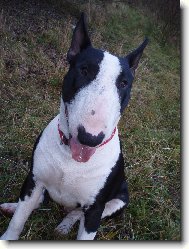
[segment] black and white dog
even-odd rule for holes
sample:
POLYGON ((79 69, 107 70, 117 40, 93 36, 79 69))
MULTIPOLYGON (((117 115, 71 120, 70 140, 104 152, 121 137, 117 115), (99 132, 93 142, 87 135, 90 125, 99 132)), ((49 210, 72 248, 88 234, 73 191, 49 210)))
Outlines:
POLYGON ((37 208, 44 198, 44 193, 47 191, 52 199, 70 210, 68 214, 55 230, 63 234, 68 233, 71 228, 78 219, 80 223, 77 240, 90 240, 94 239, 102 218, 110 216, 128 205, 128 190, 124 174, 124 162, 119 139, 117 125, 122 113, 128 104, 135 72, 140 58, 144 49, 148 43, 147 39, 135 50, 126 56, 122 58, 92 47, 88 33, 84 14, 83 13, 75 28, 70 48, 68 52, 67 57, 70 66, 69 70, 64 79, 61 99, 60 112, 49 124, 39 136, 34 146, 32 158, 32 165, 29 173, 23 185, 18 203, 5 203, 0 206, 2 212, 14 213, 7 230, 1 237, 2 240, 17 240, 23 229, 25 223, 32 211, 37 208))

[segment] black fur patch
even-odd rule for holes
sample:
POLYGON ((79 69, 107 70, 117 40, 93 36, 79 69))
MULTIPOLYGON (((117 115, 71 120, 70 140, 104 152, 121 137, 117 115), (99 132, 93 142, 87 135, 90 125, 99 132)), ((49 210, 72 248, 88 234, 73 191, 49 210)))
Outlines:
POLYGON ((120 111, 122 114, 124 110, 128 104, 130 97, 131 90, 132 86, 132 83, 134 78, 129 67, 127 60, 122 58, 119 58, 120 64, 122 68, 122 72, 121 73, 118 77, 116 81, 116 84, 119 96, 121 109, 120 111))
POLYGON ((69 70, 65 77, 63 82, 62 93, 62 97, 64 102, 70 103, 73 99, 76 93, 77 93, 84 87, 90 84, 96 77, 99 71, 99 65, 102 60, 104 55, 103 51, 89 47, 88 48, 84 50, 79 54, 76 56, 74 60, 70 66, 69 70))
POLYGON ((83 126, 79 126, 78 131, 78 139, 81 144, 86 145, 92 147, 94 147, 100 144, 103 140, 105 136, 106 135, 102 132, 101 132, 96 136, 91 135, 91 134, 86 132, 85 128, 83 126))
POLYGON ((125 180, 124 169, 124 161, 123 157, 122 152, 121 152, 118 159, 116 164, 113 168, 112 171, 108 177, 106 182, 104 186, 100 191, 96 198, 96 200, 94 204, 85 212, 85 228, 88 233, 93 232, 95 232, 98 228, 100 224, 101 216, 105 206, 106 202, 107 202, 115 198, 117 198, 125 202, 125 206, 127 206, 129 202, 129 197, 127 184, 125 180))

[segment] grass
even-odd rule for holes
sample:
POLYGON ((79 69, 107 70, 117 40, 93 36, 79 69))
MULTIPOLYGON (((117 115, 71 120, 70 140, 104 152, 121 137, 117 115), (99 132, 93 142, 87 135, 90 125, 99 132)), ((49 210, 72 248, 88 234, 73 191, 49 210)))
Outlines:
MULTIPOLYGON (((152 16, 147 15, 144 10, 138 10, 121 3, 112 3, 90 2, 75 5, 74 10, 66 0, 67 8, 61 8, 61 1, 52 1, 37 3, 33 1, 26 1, 20 5, 17 1, 12 1, 10 5, 2 1, 0 13, 0 55, 1 114, 0 171, 0 202, 14 201, 18 196, 23 181, 28 171, 33 144, 38 134, 59 111, 60 95, 62 80, 68 68, 66 61, 66 53, 69 47, 72 31, 72 27, 80 10, 86 10, 90 21, 89 26, 94 46, 106 49, 113 53, 123 56, 140 44, 145 36, 150 37, 150 43, 145 51, 137 72, 130 103, 119 124, 119 131, 123 146, 123 150, 126 163, 125 172, 129 184, 130 196, 130 204, 121 217, 117 217, 111 220, 103 220, 97 235, 97 240, 181 240, 180 193, 180 173, 181 169, 180 160, 180 58, 179 49, 173 44, 162 45, 157 38, 161 33, 161 24, 157 25, 154 21, 152 16)), ((68 236, 61 237, 53 232, 54 228, 59 224, 64 215, 63 209, 51 201, 49 204, 43 204, 40 209, 35 211, 27 222, 21 236, 21 240, 71 240, 76 238, 77 230, 77 224, 68 236)), ((7 227, 10 219, 3 216, 0 219, 0 235, 7 227)))

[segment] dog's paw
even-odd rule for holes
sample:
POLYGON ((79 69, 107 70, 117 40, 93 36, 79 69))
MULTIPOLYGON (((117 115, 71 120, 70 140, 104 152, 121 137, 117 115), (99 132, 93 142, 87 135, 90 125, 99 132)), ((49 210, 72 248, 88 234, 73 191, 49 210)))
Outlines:
POLYGON ((18 240, 19 237, 15 234, 11 234, 6 232, 0 237, 0 240, 18 240))
POLYGON ((1 237, 0 235, 0 240, 9 240, 7 236, 7 235, 6 231, 1 237))
POLYGON ((9 217, 13 215, 16 209, 18 204, 16 203, 3 203, 5 204, 1 204, 0 207, 0 212, 4 215, 9 217))
POLYGON ((76 222, 80 219, 82 212, 83 211, 78 210, 74 210, 68 214, 59 225, 55 228, 55 232, 61 234, 66 235, 64 234, 68 234, 71 229, 76 222))
POLYGON ((0 240, 8 240, 6 238, 6 234, 2 234, 4 235, 0 236, 0 240))
POLYGON ((67 218, 65 218, 55 229, 55 233, 62 234, 64 235, 68 234, 71 229, 73 225, 72 226, 71 221, 67 218))

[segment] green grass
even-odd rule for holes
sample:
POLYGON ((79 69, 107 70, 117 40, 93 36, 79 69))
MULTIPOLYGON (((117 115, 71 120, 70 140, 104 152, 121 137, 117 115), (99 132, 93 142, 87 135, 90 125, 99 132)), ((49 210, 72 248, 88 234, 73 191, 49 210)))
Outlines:
MULTIPOLYGON (((162 45, 157 38, 161 35, 161 24, 157 25, 153 18, 142 10, 134 9, 123 3, 107 3, 104 7, 100 2, 79 4, 73 9, 69 7, 61 9, 60 1, 48 1, 53 4, 42 4, 37 6, 27 1, 15 7, 14 3, 9 6, 5 4, 0 14, 0 55, 1 112, 0 117, 1 121, 0 164, 0 202, 14 201, 18 196, 23 181, 27 174, 30 163, 32 148, 36 138, 40 132, 59 111, 60 97, 62 80, 68 68, 66 61, 66 54, 71 40, 72 26, 80 10, 86 10, 90 21, 89 25, 94 46, 108 50, 113 53, 123 56, 138 46, 146 35, 151 40, 145 51, 138 69, 133 87, 131 100, 127 109, 124 113, 119 125, 119 131, 123 146, 123 151, 125 159, 125 171, 129 186, 130 196, 130 204, 121 217, 110 220, 103 220, 97 235, 98 240, 181 240, 180 193, 180 64, 179 49, 173 44, 162 45), (8 15, 10 9, 14 9, 14 15, 8 15), (37 9, 37 15, 33 16, 33 11, 37 9)), ((34 212, 28 221, 21 236, 23 240, 65 240, 76 239, 77 224, 68 236, 61 237, 53 232, 54 228, 58 225, 65 214, 61 207, 54 203, 50 202, 34 212)), ((7 228, 10 219, 3 216, 0 219, 0 234, 7 228)))

